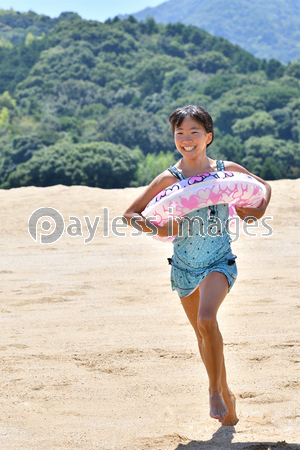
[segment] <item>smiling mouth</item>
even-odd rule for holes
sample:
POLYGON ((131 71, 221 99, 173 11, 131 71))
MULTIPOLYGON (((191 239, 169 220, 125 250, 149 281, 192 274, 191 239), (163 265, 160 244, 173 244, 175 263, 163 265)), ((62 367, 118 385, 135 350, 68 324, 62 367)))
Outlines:
POLYGON ((190 152, 195 149, 195 146, 191 146, 193 147, 183 147, 184 150, 188 152, 190 152))

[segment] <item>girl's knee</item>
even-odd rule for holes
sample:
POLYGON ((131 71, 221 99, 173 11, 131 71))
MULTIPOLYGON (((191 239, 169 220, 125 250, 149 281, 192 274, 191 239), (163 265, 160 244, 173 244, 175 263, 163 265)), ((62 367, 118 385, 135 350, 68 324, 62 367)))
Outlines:
POLYGON ((197 324, 198 330, 201 336, 208 334, 209 334, 214 331, 218 328, 218 324, 216 318, 216 317, 208 315, 199 315, 197 322, 197 324))
POLYGON ((197 340, 199 345, 202 345, 203 339, 203 337, 198 329, 196 330, 195 331, 197 340))

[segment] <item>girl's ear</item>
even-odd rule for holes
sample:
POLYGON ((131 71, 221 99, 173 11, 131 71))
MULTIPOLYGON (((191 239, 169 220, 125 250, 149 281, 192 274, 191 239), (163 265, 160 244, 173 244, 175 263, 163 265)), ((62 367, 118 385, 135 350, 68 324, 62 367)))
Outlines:
POLYGON ((212 133, 211 132, 207 134, 207 145, 211 143, 212 141, 212 133))

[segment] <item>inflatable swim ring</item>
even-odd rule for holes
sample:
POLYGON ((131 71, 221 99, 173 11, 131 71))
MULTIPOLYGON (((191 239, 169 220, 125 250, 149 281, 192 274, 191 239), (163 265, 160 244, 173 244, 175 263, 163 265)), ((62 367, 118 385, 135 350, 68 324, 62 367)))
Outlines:
MULTIPOLYGON (((227 171, 220 171, 216 172, 205 173, 179 181, 160 192, 157 196, 152 199, 141 214, 144 218, 156 216, 156 220, 150 220, 153 224, 159 227, 166 224, 170 216, 181 217, 195 210, 214 205, 223 204, 229 204, 229 211, 231 218, 235 213, 234 206, 247 207, 257 207, 261 202, 266 192, 265 186, 250 175, 244 173, 227 171), (172 213, 169 212, 169 207, 173 208, 172 213)), ((175 236, 163 237, 153 236, 156 238, 165 241, 172 241, 175 236)))

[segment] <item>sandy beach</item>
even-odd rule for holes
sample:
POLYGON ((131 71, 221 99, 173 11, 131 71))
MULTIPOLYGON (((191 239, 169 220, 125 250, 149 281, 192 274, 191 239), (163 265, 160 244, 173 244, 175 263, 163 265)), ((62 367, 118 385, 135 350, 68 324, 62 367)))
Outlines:
MULTIPOLYGON (((262 227, 257 228, 257 237, 248 237, 241 231, 240 237, 233 245, 239 273, 237 282, 221 307, 218 318, 223 337, 229 384, 236 396, 239 422, 235 427, 223 427, 208 415, 208 379, 199 355, 193 330, 188 322, 176 293, 170 290, 168 258, 172 255, 172 246, 145 236, 131 238, 129 229, 120 229, 127 237, 103 236, 103 208, 109 208, 109 220, 122 215, 125 208, 144 188, 109 190, 79 186, 27 187, 0 192, 1 209, 1 343, 1 391, 0 449, 169 450, 231 449, 236 450, 300 449, 300 393, 299 368, 300 364, 299 275, 299 180, 272 181, 273 196, 266 214, 274 219, 267 221, 273 229, 273 236, 261 236, 267 231, 262 227), (42 244, 34 241, 28 232, 28 220, 33 211, 42 207, 54 207, 64 218, 66 227, 71 224, 70 216, 80 218, 83 236, 71 237, 66 233, 54 244, 42 244), (101 217, 94 239, 89 244, 83 242, 90 234, 84 221, 87 215, 93 224, 96 215, 101 217)), ((46 233, 38 223, 37 234, 46 233)))

